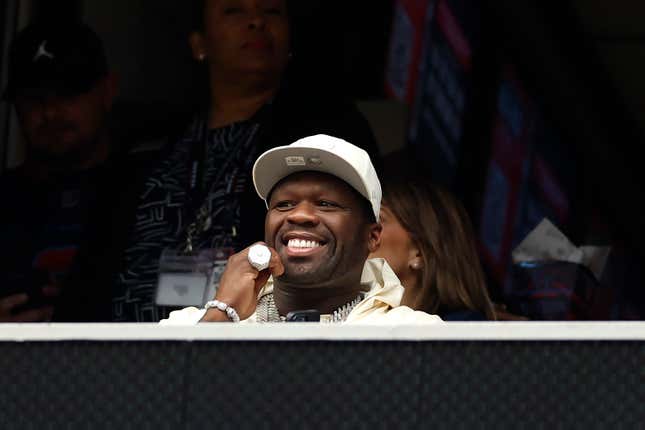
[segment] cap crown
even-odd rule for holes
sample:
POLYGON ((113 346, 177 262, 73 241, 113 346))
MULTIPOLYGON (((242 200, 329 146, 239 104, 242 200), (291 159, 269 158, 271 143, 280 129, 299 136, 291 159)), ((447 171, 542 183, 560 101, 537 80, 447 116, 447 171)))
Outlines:
POLYGON ((98 36, 86 25, 74 22, 57 25, 36 23, 28 26, 17 35, 10 48, 9 61, 8 85, 5 94, 6 98, 13 99, 19 92, 54 92, 62 94, 80 94, 89 91, 99 79, 107 74, 108 68, 103 45, 98 36))
POLYGON ((376 220, 378 220, 382 193, 379 180, 368 153, 362 149, 342 139, 321 134, 303 138, 287 146, 278 147, 270 150, 261 155, 256 162, 253 169, 253 178, 256 190, 262 199, 266 201, 273 187, 282 179, 294 173, 304 171, 316 171, 331 174, 346 182, 370 202, 376 220))

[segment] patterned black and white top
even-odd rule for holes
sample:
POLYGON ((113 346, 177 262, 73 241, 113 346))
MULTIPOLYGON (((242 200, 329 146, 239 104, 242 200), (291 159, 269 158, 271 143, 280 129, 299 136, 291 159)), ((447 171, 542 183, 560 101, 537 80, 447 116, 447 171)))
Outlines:
POLYGON ((146 180, 136 213, 136 221, 127 247, 124 254, 124 269, 117 278, 113 298, 113 321, 118 322, 156 322, 166 317, 171 309, 155 306, 155 299, 159 261, 162 251, 167 248, 180 249, 186 240, 187 227, 195 220, 196 212, 189 203, 190 197, 189 179, 191 172, 193 145, 204 146, 203 193, 201 201, 196 202, 197 209, 204 206, 210 215, 210 222, 207 229, 201 229, 193 238, 193 250, 224 246, 230 246, 239 250, 234 231, 239 230, 241 196, 251 184, 250 172, 257 153, 254 143, 258 125, 250 120, 207 131, 207 138, 203 139, 203 121, 199 119, 194 121, 185 136, 177 142, 169 154, 146 180))

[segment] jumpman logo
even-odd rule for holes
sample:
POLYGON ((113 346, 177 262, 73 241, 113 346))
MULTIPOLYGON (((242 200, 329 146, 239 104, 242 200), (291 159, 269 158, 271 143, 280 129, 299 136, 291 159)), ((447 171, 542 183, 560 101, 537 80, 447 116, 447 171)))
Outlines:
POLYGON ((53 60, 54 59, 54 55, 46 50, 46 48, 47 40, 44 40, 40 45, 32 61, 35 62, 39 60, 39 59, 43 57, 48 58, 53 60))

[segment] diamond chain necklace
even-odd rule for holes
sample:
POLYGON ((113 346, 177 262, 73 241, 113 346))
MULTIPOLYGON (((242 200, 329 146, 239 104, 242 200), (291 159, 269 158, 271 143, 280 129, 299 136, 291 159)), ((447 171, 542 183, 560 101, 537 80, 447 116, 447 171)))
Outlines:
MULTIPOLYGON (((285 322, 286 318, 280 315, 274 300, 273 293, 271 293, 259 298, 256 313, 258 322, 285 322)), ((361 291, 358 296, 351 301, 339 307, 330 314, 321 315, 320 323, 337 323, 344 322, 358 303, 365 299, 366 293, 361 291)))

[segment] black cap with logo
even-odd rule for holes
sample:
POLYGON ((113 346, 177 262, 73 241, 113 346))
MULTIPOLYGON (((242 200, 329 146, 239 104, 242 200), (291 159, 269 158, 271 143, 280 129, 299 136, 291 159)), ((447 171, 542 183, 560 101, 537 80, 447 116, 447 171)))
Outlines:
POLYGON ((66 22, 54 25, 49 23, 35 23, 28 26, 17 35, 10 48, 9 61, 8 84, 3 96, 6 100, 14 100, 17 94, 35 95, 52 94, 69 96, 87 93, 103 77, 108 73, 107 61, 102 42, 95 32, 86 25, 78 22, 66 22))

